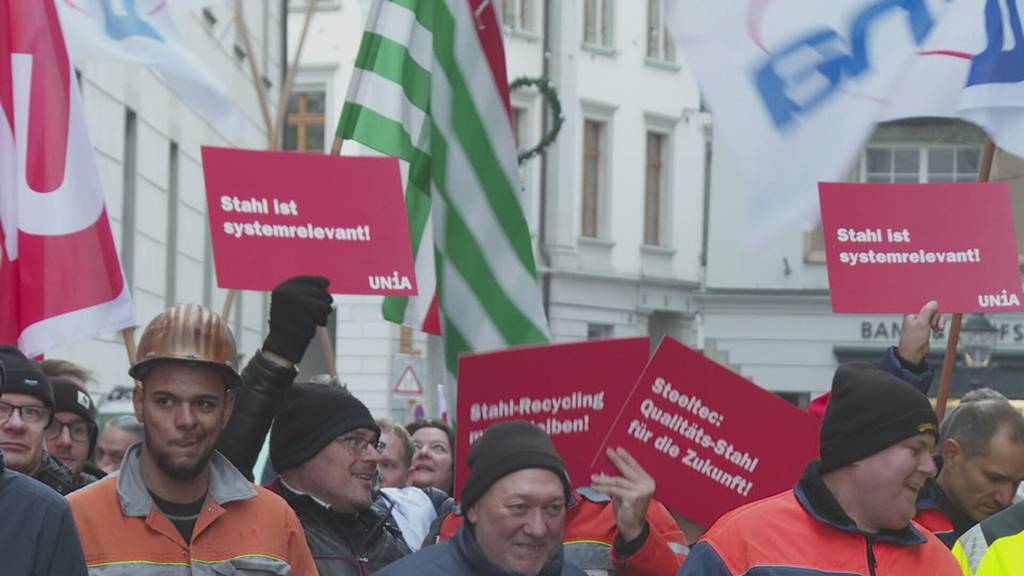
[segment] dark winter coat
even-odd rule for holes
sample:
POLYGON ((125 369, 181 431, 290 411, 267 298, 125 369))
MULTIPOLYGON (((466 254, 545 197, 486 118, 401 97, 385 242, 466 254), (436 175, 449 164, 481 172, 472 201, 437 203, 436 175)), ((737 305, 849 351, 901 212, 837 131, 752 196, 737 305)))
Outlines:
POLYGON ((5 468, 0 451, 0 564, 2 573, 21 576, 85 576, 87 572, 83 553, 69 505, 63 497, 44 485, 22 474, 5 468))
MULTIPOLYGON (((487 559, 477 542, 470 526, 465 525, 452 538, 442 543, 426 547, 379 572, 378 576, 511 576, 512 573, 500 568, 487 559)), ((547 563, 537 576, 585 576, 587 572, 565 561, 563 552, 560 547, 558 555, 547 563)))

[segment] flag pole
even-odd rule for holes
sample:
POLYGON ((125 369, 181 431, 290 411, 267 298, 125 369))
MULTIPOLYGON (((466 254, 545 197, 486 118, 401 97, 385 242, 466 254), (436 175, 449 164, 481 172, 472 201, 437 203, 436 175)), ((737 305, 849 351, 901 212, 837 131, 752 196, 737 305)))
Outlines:
POLYGON ((121 330, 122 337, 128 357, 130 366, 135 363, 137 352, 136 345, 134 339, 134 328, 128 327, 121 330))
MULTIPOLYGON (((951 387, 952 374, 955 363, 959 336, 963 313, 954 313, 947 342, 939 388, 936 400, 936 413, 940 421, 944 418, 951 387)), ((989 182, 995 151, 995 147, 991 138, 987 138, 984 150, 978 178, 979 182, 989 182)))
MULTIPOLYGON (((317 0, 310 0, 307 4, 303 25, 294 56, 286 74, 276 112, 271 120, 269 100, 255 64, 251 56, 253 52, 251 38, 244 20, 241 0, 235 0, 237 26, 246 51, 249 56, 249 66, 266 128, 269 150, 280 150, 280 138, 287 115, 287 105, 292 91, 300 57, 308 34, 309 26, 317 6, 317 0)), ((333 342, 326 327, 317 327, 317 336, 324 354, 329 374, 333 377, 337 377, 337 370, 333 342)), ((237 290, 229 290, 225 300, 222 316, 226 323, 230 316, 230 310, 237 295, 237 290)))
MULTIPOLYGON (((137 355, 137 350, 134 338, 134 328, 129 327, 121 330, 122 337, 128 357, 130 367, 135 363, 137 355)), ((142 385, 140 381, 133 379, 135 387, 141 389, 142 385)))
POLYGON ((234 305, 235 300, 238 294, 238 290, 234 289, 229 289, 227 293, 222 307, 222 311, 221 315, 222 319, 225 323, 229 322, 231 311, 234 305))

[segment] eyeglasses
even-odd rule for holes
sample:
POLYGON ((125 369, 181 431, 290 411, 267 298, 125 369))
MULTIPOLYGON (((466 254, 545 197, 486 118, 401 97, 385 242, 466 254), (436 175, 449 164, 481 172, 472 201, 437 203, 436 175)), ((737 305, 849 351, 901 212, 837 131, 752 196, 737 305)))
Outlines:
POLYGON ((343 443, 353 450, 361 454, 367 450, 367 448, 372 446, 378 453, 383 453, 386 447, 386 443, 379 441, 376 442, 356 436, 344 436, 335 439, 343 443))
POLYGON ((8 403, 0 400, 0 423, 5 423, 16 410, 21 420, 25 423, 31 425, 48 424, 52 415, 51 410, 45 406, 29 405, 21 406, 8 403))
POLYGON ((82 442, 90 440, 90 434, 92 426, 89 422, 79 421, 68 423, 61 422, 57 420, 53 420, 44 430, 44 434, 46 438, 51 440, 59 438, 65 426, 69 431, 70 435, 73 440, 82 442))

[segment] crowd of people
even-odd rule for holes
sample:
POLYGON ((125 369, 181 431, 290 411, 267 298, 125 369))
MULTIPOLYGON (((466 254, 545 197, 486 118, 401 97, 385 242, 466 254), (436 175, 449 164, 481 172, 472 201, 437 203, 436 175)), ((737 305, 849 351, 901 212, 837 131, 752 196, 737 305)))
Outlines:
POLYGON ((282 282, 272 293, 268 337, 242 368, 233 336, 221 317, 199 305, 178 305, 158 315, 143 331, 130 375, 137 382, 132 397, 133 415, 119 415, 98 426, 96 406, 87 388, 94 375, 81 366, 61 360, 32 361, 11 345, 0 346, 0 554, 3 574, 30 575, 208 574, 381 575, 548 575, 567 574, 672 575, 958 575, 1024 574, 1024 503, 1013 505, 1024 474, 1024 415, 996 391, 978 391, 968 396, 940 423, 925 394, 934 376, 925 360, 933 331, 943 326, 936 302, 905 318, 899 344, 887 350, 877 364, 852 363, 836 369, 831 394, 811 409, 821 417, 820 454, 791 490, 725 513, 691 548, 672 513, 654 497, 656 480, 621 447, 606 452, 619 475, 574 479, 544 430, 526 421, 514 420, 491 425, 464 456, 455 453, 455 432, 445 421, 429 420, 403 425, 374 415, 355 395, 333 381, 296 382, 297 366, 318 326, 325 325, 333 304, 325 278, 301 277, 282 282), (268 434, 271 472, 263 485, 253 482, 253 469, 268 434), (464 457, 471 472, 455 494, 455 459, 464 457))

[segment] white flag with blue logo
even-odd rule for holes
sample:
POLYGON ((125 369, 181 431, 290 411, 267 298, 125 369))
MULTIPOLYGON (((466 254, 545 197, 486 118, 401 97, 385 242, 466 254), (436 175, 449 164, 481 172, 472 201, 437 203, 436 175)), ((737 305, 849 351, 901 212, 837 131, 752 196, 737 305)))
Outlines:
POLYGON ((715 123, 745 174, 752 200, 747 242, 760 242, 795 224, 809 230, 818 220, 817 182, 844 180, 877 122, 913 116, 960 116, 985 128, 999 147, 1024 156, 1024 38, 1017 0, 751 0, 747 1, 678 0, 669 4, 668 21, 713 110, 715 123))
POLYGON ((171 90, 203 116, 223 135, 238 144, 260 144, 261 135, 252 121, 248 119, 224 87, 181 42, 174 25, 170 6, 167 0, 59 0, 57 4, 70 55, 76 63, 95 61, 119 61, 139 63, 152 67, 162 75, 171 90))

